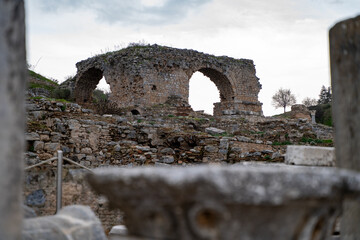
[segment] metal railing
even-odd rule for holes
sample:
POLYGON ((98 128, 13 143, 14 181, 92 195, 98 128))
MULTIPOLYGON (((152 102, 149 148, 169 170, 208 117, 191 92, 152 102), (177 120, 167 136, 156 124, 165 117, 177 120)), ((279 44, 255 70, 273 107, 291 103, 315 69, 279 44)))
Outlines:
POLYGON ((89 171, 89 172, 93 172, 91 169, 84 166, 68 158, 64 157, 63 158, 63 153, 60 149, 57 152, 57 157, 55 157, 48 159, 36 164, 26 167, 25 170, 28 170, 35 167, 40 166, 44 164, 49 163, 55 160, 57 160, 57 168, 56 187, 56 212, 58 212, 62 207, 62 175, 63 161, 65 160, 75 165, 85 169, 89 171))

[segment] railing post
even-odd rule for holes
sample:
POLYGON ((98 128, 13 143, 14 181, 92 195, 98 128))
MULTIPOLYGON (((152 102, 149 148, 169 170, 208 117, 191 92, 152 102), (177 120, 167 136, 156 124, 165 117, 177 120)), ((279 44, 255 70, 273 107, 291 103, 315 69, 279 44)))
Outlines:
POLYGON ((58 213, 62 207, 62 174, 63 156, 63 152, 60 150, 58 150, 57 153, 58 158, 57 165, 57 187, 56 204, 56 212, 58 213))

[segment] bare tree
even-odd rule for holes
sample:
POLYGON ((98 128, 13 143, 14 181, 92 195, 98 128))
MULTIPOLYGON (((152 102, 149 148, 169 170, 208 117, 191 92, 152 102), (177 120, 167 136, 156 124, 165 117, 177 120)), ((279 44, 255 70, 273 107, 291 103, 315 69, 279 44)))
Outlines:
POLYGON ((272 103, 275 108, 283 107, 284 109, 284 114, 287 106, 290 106, 296 103, 296 99, 294 95, 291 93, 290 89, 284 89, 280 88, 275 94, 272 98, 272 103))
POLYGON ((313 106, 317 105, 317 100, 312 98, 307 97, 303 99, 302 104, 303 104, 307 107, 313 106))

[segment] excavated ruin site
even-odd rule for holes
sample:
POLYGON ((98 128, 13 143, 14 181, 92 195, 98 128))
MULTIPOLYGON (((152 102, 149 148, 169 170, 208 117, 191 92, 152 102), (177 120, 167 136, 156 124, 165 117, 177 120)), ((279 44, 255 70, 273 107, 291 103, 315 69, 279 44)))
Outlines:
MULTIPOLYGON (((27 139, 26 165, 30 166, 55 156, 58 150, 62 150, 65 157, 91 169, 106 166, 121 166, 127 168, 138 166, 188 166, 209 164, 214 165, 226 165, 246 162, 283 163, 287 145, 333 146, 333 128, 320 124, 312 123, 310 111, 303 105, 294 105, 286 117, 263 117, 257 97, 261 85, 255 74, 255 69, 251 60, 240 60, 207 55, 190 50, 179 50, 155 45, 148 47, 134 47, 122 50, 118 53, 108 53, 77 63, 78 73, 70 89, 78 103, 67 103, 47 99, 27 98, 27 139), (189 79, 192 73, 199 69, 215 83, 220 89, 221 102, 215 104, 214 116, 192 110, 187 101, 189 79), (91 92, 104 74, 112 89, 111 100, 119 106, 118 114, 98 115, 84 99, 91 101, 91 92), (168 54, 175 54, 175 59, 168 58, 168 54), (157 56, 150 59, 149 55, 157 56)), ((63 173, 63 205, 81 204, 91 206, 108 233, 113 226, 123 223, 119 210, 110 210, 106 199, 95 194, 84 180, 87 170, 66 163, 63 173)), ((55 190, 56 162, 51 165, 43 165, 26 172, 24 194, 28 206, 32 207, 39 216, 54 214, 56 209, 55 190)))
POLYGON ((0 239, 103 240, 169 240, 263 240, 267 239, 286 240, 360 240, 360 159, 360 83, 360 45, 360 16, 337 23, 329 30, 331 75, 333 93, 332 104, 334 128, 316 123, 316 113, 307 109, 304 105, 293 105, 290 112, 271 117, 264 117, 258 97, 261 86, 252 60, 213 56, 192 50, 178 49, 156 45, 133 45, 127 48, 91 57, 76 64, 77 75, 60 85, 28 69, 26 63, 25 24, 25 9, 23 0, 0 0, 0 164, 0 239), (219 90, 220 102, 214 104, 214 116, 193 110, 189 104, 189 79, 198 70, 211 79, 219 90), (111 87, 109 100, 99 101, 94 91, 102 76, 111 87))

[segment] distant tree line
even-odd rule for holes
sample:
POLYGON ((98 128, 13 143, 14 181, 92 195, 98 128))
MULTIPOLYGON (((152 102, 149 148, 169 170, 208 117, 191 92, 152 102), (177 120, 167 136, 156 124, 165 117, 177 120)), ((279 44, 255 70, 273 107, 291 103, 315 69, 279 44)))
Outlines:
POLYGON ((317 104, 312 105, 307 107, 311 110, 316 110, 315 118, 317 123, 319 123, 330 126, 333 126, 332 113, 332 91, 331 87, 326 88, 325 86, 322 86, 319 96, 319 99, 317 100, 317 104))
MULTIPOLYGON (((315 118, 317 123, 321 123, 326 125, 333 126, 332 117, 332 91, 331 87, 322 86, 319 95, 319 99, 312 98, 306 97, 302 102, 308 109, 312 110, 316 110, 315 118)), ((292 105, 296 103, 296 98, 292 93, 290 89, 284 89, 280 88, 272 97, 272 103, 275 108, 279 108, 282 107, 285 113, 287 107, 292 105)))

